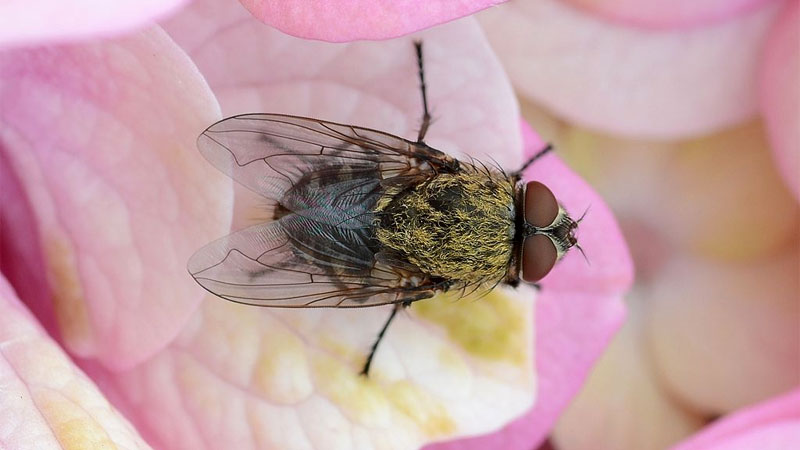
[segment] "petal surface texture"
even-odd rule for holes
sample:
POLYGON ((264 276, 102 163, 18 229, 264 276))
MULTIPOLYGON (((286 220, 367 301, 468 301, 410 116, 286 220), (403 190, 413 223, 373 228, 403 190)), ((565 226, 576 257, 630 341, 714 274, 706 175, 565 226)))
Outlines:
POLYGON ((185 262, 195 249, 229 229, 231 183, 199 157, 194 140, 207 124, 219 118, 218 103, 193 64, 162 30, 153 29, 119 40, 0 52, 0 149, 22 192, 2 206, 31 211, 32 225, 13 220, 10 236, 28 236, 30 241, 15 243, 9 261, 25 257, 29 264, 13 270, 27 270, 32 281, 44 273, 60 335, 68 349, 84 358, 96 358, 111 368, 126 368, 151 356, 175 336, 204 294, 185 270, 185 262))

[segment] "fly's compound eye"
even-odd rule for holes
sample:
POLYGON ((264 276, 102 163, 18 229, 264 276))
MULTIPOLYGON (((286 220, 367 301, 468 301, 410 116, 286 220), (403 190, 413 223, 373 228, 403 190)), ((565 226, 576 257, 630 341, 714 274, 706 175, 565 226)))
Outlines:
POLYGON ((539 228, 543 228, 553 224, 559 212, 559 206, 552 191, 543 184, 535 181, 527 182, 525 193, 525 219, 527 223, 539 228))
POLYGON ((557 251, 555 246, 551 239, 545 235, 541 234, 526 237, 523 247, 522 262, 522 277, 526 282, 533 283, 540 280, 549 273, 555 264, 557 259, 557 251))

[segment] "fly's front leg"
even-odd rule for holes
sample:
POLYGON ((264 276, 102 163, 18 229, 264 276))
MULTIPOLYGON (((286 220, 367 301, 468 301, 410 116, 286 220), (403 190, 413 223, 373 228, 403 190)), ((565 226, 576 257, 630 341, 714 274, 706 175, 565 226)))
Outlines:
POLYGON ((540 150, 536 153, 530 158, 516 171, 511 174, 511 177, 516 180, 520 179, 523 172, 534 162, 553 150, 553 146, 551 144, 547 144, 544 148, 540 150))
POLYGON ((426 91, 426 86, 424 74, 422 46, 422 41, 415 41, 414 44, 417 58, 419 79, 423 105, 423 115, 417 141, 419 143, 424 143, 424 138, 431 122, 431 118, 428 107, 428 103, 426 91))

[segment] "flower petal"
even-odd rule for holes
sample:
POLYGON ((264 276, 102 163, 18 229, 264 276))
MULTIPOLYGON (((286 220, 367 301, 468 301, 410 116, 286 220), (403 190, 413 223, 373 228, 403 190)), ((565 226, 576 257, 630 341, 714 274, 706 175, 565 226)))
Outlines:
MULTIPOLYGON (((218 107, 208 87, 184 53, 160 30, 151 30, 121 41, 0 52, 0 147, 22 185, 23 195, 2 208, 27 203, 35 218, 44 267, 28 267, 29 271, 46 272, 62 337, 70 349, 83 357, 96 357, 109 366, 118 368, 137 363, 165 345, 175 335, 202 296, 201 291, 186 272, 185 262, 194 250, 228 228, 230 182, 207 166, 195 149, 195 138, 206 125, 219 117, 218 107)), ((9 229, 10 235, 32 237, 29 229, 9 229)))
POLYGON ((486 160, 493 157, 502 167, 514 167, 520 163, 521 140, 518 125, 519 112, 515 96, 500 65, 475 20, 466 19, 403 39, 381 42, 364 42, 336 45, 297 39, 265 27, 242 11, 222 2, 199 0, 166 24, 165 28, 195 61, 217 96, 225 116, 254 112, 286 113, 374 128, 411 139, 416 138, 422 115, 422 105, 413 39, 422 39, 427 89, 433 121, 426 139, 427 144, 457 156, 468 155, 486 160))
MULTIPOLYGON (((391 308, 348 310, 286 310, 240 306, 211 296, 172 345, 148 362, 124 372, 96 370, 150 441, 160 447, 221 447, 232 444, 280 448, 344 448, 361 447, 414 448, 430 441, 495 430, 530 407, 534 399, 532 290, 523 288, 513 293, 495 291, 479 301, 464 300, 454 304, 447 296, 421 302, 396 319, 379 349, 369 378, 358 377, 369 347, 391 308)), ((259 111, 306 115, 378 128, 413 138, 422 112, 412 39, 335 46, 288 37, 221 3, 198 1, 165 26, 196 60, 218 96, 226 114, 259 111)), ((459 21, 422 34, 426 59, 426 78, 436 119, 427 142, 448 152, 487 153, 511 168, 520 163, 520 140, 516 102, 508 83, 475 21, 459 21)), ((241 208, 240 221, 250 221, 259 210, 241 208)))
POLYGON ((239 0, 258 19, 286 33, 297 37, 335 42, 343 42, 364 39, 388 39, 408 34, 462 17, 503 2, 506 0, 462 0, 458 1, 442 0, 329 0, 318 1, 312 0, 289 0, 278 2, 266 0, 239 0))
POLYGON ((792 388, 800 378, 800 357, 798 353, 797 326, 800 321, 800 311, 797 272, 800 262, 796 249, 790 247, 784 253, 746 263, 726 263, 691 257, 676 258, 663 269, 663 276, 654 287, 650 299, 646 335, 650 346, 652 363, 668 391, 684 405, 707 416, 720 415, 792 388))
POLYGON ((389 313, 385 308, 328 311, 271 309, 240 306, 211 296, 174 343, 145 364, 121 373, 93 371, 123 399, 121 406, 152 444, 160 448, 223 448, 236 442, 237 447, 346 449, 351 448, 416 448, 429 441, 493 430, 524 411, 533 401, 531 289, 509 293, 494 292, 477 302, 470 298, 458 303, 443 297, 427 300, 395 319, 377 353, 369 378, 358 375, 371 342, 389 313), (485 339, 475 340, 477 332, 485 339))
POLYGON ((642 311, 635 295, 630 295, 631 319, 627 321, 601 358, 578 395, 559 419, 552 437, 557 448, 568 450, 588 450, 600 447, 619 450, 662 449, 700 428, 704 420, 689 414, 676 402, 666 395, 651 367, 647 345, 641 338, 645 326, 640 319, 642 311))
POLYGON ((541 0, 513 3, 482 13, 480 17, 489 37, 519 91, 565 118, 588 127, 625 135, 653 138, 678 138, 698 135, 736 124, 753 116, 757 110, 755 90, 758 60, 766 33, 781 4, 773 2, 755 10, 710 27, 688 30, 657 31, 611 24, 577 11, 555 0, 541 0))
POLYGON ((673 448, 673 450, 744 450, 756 448, 767 450, 779 450, 800 447, 800 390, 794 390, 757 405, 745 408, 722 418, 691 438, 673 448))
POLYGON ((6 280, 0 276, 0 387, 0 446, 9 450, 27 449, 102 448, 150 449, 125 418, 107 402, 92 382, 76 367, 52 339, 36 324, 36 320, 23 306, 6 280))
POLYGON ((755 122, 699 139, 682 142, 624 140, 569 127, 550 127, 566 158, 594 185, 617 213, 636 260, 637 286, 627 298, 631 311, 629 319, 555 429, 555 446, 565 449, 602 448, 628 449, 665 448, 700 428, 711 417, 792 387, 800 377, 796 332, 799 317, 797 271, 798 207, 775 173, 761 127, 755 122))
POLYGON ((762 111, 778 167, 786 183, 800 202, 800 124, 800 83, 796 80, 800 79, 800 5, 796 1, 787 3, 786 8, 782 13, 780 19, 775 25, 765 46, 764 57, 760 75, 760 99, 762 111))
POLYGON ((0 28, 0 48, 15 45, 25 45, 69 41, 99 36, 113 36, 142 27, 180 8, 188 0, 123 0, 111 2, 100 0, 74 0, 70 1, 50 0, 4 0, 0 5, 0 16, 4 19, 0 28))
POLYGON ((706 26, 751 10, 770 0, 651 0, 644 2, 637 0, 567 0, 568 2, 602 17, 628 24, 645 27, 664 28, 699 26, 706 26))

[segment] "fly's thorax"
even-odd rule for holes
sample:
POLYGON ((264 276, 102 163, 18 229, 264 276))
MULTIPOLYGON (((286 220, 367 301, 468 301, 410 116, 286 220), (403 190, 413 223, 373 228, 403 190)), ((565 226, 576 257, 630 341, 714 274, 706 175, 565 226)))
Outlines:
POLYGON ((492 282, 502 279, 507 270, 513 247, 515 228, 514 183, 502 174, 473 171, 465 171, 453 174, 439 174, 410 186, 394 186, 387 189, 376 205, 376 236, 381 244, 403 257, 429 275, 466 283, 492 282))

